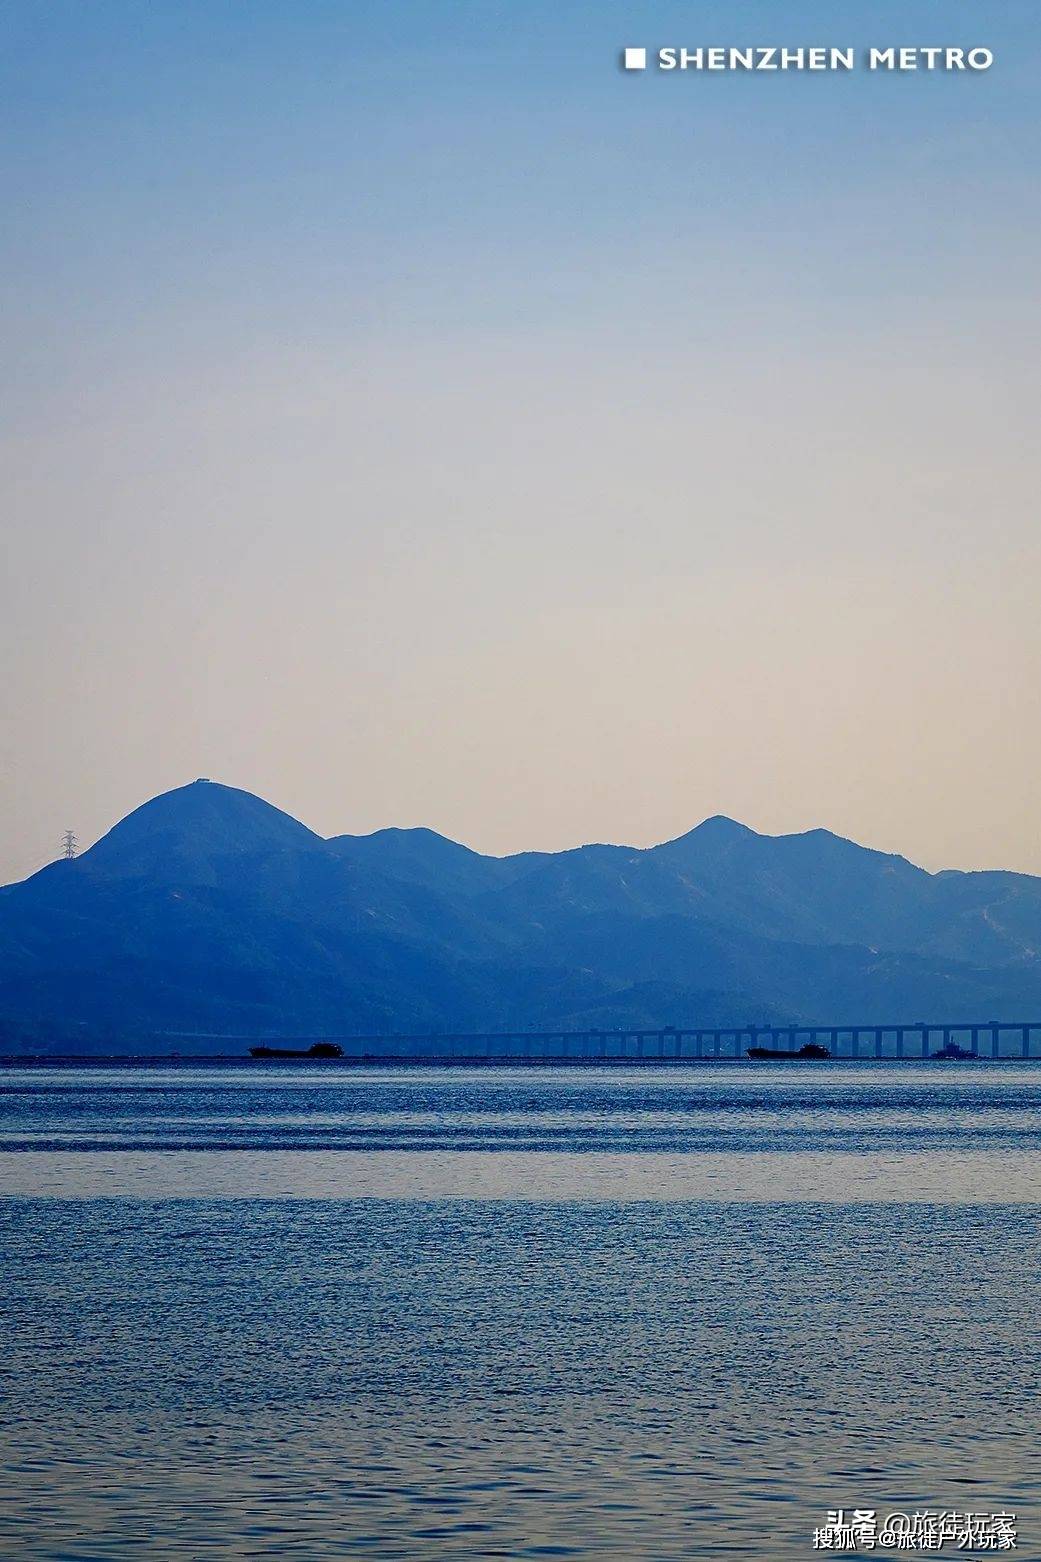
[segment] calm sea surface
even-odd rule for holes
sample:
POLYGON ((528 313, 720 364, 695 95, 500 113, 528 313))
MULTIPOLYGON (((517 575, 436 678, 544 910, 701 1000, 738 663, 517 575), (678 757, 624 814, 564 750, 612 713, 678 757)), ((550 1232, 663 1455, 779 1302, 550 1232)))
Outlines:
POLYGON ((1041 1065, 909 1063, 828 1065, 739 1064, 597 1069, 367 1069, 282 1065, 0 1069, 0 1249, 4 1256, 0 1374, 0 1554, 14 1558, 602 1558, 808 1558, 828 1508, 945 1509, 1017 1513, 1020 1557, 1041 1558, 1039 1215, 1041 1211, 1041 1065))

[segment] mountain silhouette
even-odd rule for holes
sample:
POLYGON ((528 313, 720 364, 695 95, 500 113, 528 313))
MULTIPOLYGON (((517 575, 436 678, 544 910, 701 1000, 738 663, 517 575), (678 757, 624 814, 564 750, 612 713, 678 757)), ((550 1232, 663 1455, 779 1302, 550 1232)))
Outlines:
POLYGON ((121 1051, 166 1037, 161 1050, 219 1052, 221 1037, 742 1024, 753 1021, 872 1023, 1030 1017, 1041 1012, 1041 878, 1007 872, 930 874, 901 857, 873 851, 823 830, 770 838, 720 816, 649 850, 603 844, 490 858, 423 828, 326 839, 251 793, 201 780, 145 802, 78 858, 55 862, 25 881, 0 890, 0 1037, 11 1051, 121 1051))
POLYGON ((270 852, 321 849, 325 842, 304 825, 250 793, 204 780, 152 798, 120 821, 77 861, 94 877, 146 877, 196 881, 223 873, 231 860, 270 852))

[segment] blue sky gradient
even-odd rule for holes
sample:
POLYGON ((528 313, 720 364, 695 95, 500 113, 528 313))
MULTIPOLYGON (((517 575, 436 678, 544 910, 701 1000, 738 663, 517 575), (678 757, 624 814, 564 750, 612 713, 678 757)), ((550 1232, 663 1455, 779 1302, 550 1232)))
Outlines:
POLYGON ((19 3, 2 8, 4 431, 0 445, 5 510, 0 878, 46 862, 68 824, 87 841, 144 796, 202 773, 259 791, 326 832, 422 822, 491 851, 667 837, 720 810, 771 832, 822 824, 933 865, 1040 867, 1036 489, 1039 48, 1037 7, 964 3, 707 5, 511 2, 19 3), (996 64, 983 75, 661 75, 618 70, 622 45, 984 43, 996 64))

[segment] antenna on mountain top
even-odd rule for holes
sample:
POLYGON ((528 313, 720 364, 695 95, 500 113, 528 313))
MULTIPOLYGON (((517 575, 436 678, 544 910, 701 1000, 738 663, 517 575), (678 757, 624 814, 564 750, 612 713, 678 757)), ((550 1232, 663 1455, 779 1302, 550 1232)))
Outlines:
POLYGON ((76 855, 78 845, 78 841, 76 836, 72 830, 66 830, 63 835, 62 839, 64 859, 69 860, 74 859, 76 855))

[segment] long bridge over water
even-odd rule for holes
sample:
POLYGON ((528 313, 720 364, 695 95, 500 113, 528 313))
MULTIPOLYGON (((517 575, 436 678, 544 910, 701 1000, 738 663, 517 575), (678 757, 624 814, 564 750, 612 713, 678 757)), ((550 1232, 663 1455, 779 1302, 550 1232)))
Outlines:
POLYGON ((293 1038, 292 1046, 331 1041, 341 1046, 347 1058, 387 1061, 503 1061, 532 1062, 716 1060, 742 1058, 752 1046, 792 1052, 809 1043, 827 1047, 834 1058, 924 1058, 952 1043, 973 1055, 994 1058, 1041 1058, 1041 1022, 988 1020, 938 1024, 921 1021, 883 1024, 803 1025, 751 1024, 718 1028, 602 1029, 579 1031, 510 1031, 486 1033, 408 1034, 293 1038))

